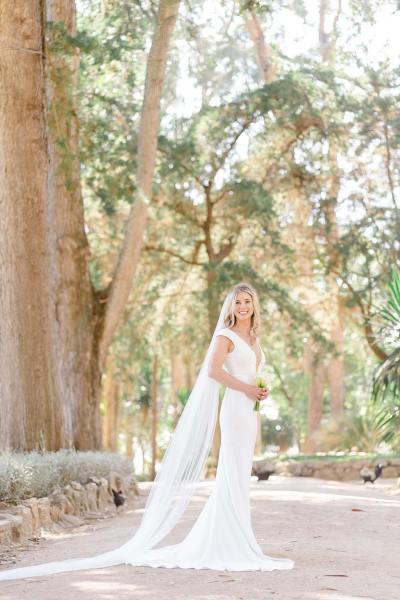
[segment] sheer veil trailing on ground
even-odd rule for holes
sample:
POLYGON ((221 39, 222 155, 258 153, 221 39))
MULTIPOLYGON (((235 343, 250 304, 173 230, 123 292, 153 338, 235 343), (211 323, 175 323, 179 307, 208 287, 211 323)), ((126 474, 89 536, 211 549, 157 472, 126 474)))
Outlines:
POLYGON ((106 567, 124 563, 131 564, 140 561, 141 554, 153 548, 162 541, 175 526, 187 507, 201 474, 210 449, 217 416, 219 384, 208 376, 208 365, 213 351, 217 332, 225 327, 224 319, 234 293, 230 292, 225 298, 214 333, 198 376, 173 435, 148 498, 143 518, 136 532, 128 542, 111 551, 94 556, 46 563, 33 566, 7 570, 0 572, 0 580, 25 578, 64 572, 106 567))

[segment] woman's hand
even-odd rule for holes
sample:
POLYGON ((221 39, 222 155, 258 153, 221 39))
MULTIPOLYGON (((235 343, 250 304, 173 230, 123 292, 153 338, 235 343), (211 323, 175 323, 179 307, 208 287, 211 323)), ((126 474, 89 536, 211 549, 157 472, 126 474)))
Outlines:
POLYGON ((262 401, 263 400, 268 396, 269 392, 268 388, 261 388, 257 386, 251 385, 247 385, 245 390, 245 394, 253 401, 255 402, 258 400, 262 401))

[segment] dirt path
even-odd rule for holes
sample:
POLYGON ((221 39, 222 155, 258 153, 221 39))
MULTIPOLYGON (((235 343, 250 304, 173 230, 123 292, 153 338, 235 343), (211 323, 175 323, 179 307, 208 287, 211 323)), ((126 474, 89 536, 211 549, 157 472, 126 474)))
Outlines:
MULTIPOLYGON (((400 496, 392 496, 385 492, 392 482, 381 481, 374 487, 355 483, 343 483, 302 478, 273 477, 269 482, 252 483, 251 494, 253 524, 257 538, 266 554, 292 558, 297 562, 293 571, 251 572, 234 573, 206 570, 153 569, 146 567, 119 566, 105 569, 61 574, 21 581, 0 582, 0 600, 96 600, 182 600, 187 598, 193 600, 400 600, 400 496)), ((91 555, 110 549, 129 539, 140 518, 145 499, 144 495, 135 505, 135 509, 128 510, 116 517, 84 526, 67 534, 57 535, 18 553, 16 564, 22 566, 67 558, 91 555)), ((186 517, 167 542, 177 542, 188 529, 210 491, 210 483, 204 483, 186 517)))

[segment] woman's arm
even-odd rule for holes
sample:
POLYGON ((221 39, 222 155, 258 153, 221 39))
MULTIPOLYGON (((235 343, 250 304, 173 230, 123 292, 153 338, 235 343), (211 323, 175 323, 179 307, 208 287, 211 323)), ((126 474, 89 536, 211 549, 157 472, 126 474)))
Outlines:
POLYGON ((215 349, 209 363, 208 373, 209 377, 230 388, 241 392, 247 395, 253 401, 260 399, 260 392, 261 394, 261 399, 266 397, 269 392, 266 388, 261 389, 254 385, 248 384, 234 377, 222 368, 226 357, 229 351, 233 346, 232 340, 224 336, 217 336, 215 349))

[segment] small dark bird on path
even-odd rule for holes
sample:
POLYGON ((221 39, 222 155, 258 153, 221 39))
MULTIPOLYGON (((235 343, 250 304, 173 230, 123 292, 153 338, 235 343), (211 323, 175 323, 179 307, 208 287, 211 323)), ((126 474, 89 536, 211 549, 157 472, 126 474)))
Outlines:
POLYGON ((374 483, 381 475, 383 471, 384 467, 385 466, 381 464, 377 464, 374 469, 374 473, 368 470, 362 470, 360 474, 364 484, 368 482, 374 483))
POLYGON ((114 503, 117 508, 117 509, 124 504, 126 499, 125 498, 123 495, 121 490, 119 491, 112 489, 114 503))
POLYGON ((276 472, 273 470, 264 469, 258 470, 253 467, 252 471, 252 475, 257 476, 258 480, 258 481, 263 480, 269 480, 269 476, 276 472))

